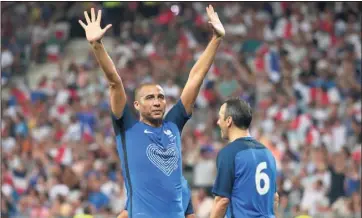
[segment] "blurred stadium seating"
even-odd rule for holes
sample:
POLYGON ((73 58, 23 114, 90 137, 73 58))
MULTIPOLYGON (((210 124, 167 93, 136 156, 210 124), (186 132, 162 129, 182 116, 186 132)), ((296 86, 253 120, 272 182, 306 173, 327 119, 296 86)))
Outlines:
MULTIPOLYGON (((103 10, 103 24, 113 23, 113 28, 103 40, 115 63, 127 89, 129 100, 133 100, 134 89, 141 83, 154 81, 162 85, 168 97, 168 109, 176 102, 193 64, 203 50, 210 36, 204 11, 207 3, 189 2, 103 2, 99 3, 65 2, 1 2, 1 39, 1 85, 2 89, 1 120, 1 217, 67 218, 84 213, 100 217, 115 217, 124 207, 126 197, 109 114, 107 84, 95 60, 78 22, 83 16, 83 11, 92 7, 103 10)), ((248 101, 254 109, 251 134, 266 145, 273 152, 278 164, 278 190, 280 197, 279 212, 283 218, 295 217, 308 214, 312 217, 361 218, 361 190, 361 16, 358 2, 215 2, 214 6, 224 24, 227 35, 198 97, 195 112, 183 132, 183 152, 184 174, 191 184, 195 211, 198 218, 208 218, 213 201, 209 190, 214 180, 216 154, 225 142, 221 140, 216 123, 218 108, 227 96, 238 96, 248 101)))

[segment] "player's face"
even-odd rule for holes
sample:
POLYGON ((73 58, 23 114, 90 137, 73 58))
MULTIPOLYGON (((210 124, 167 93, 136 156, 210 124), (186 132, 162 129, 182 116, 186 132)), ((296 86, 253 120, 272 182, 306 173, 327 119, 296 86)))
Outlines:
POLYGON ((219 112, 219 114, 217 124, 220 128, 221 132, 221 137, 224 139, 228 139, 228 123, 226 119, 225 121, 225 116, 226 104, 223 104, 220 109, 219 112))
POLYGON ((139 97, 140 98, 135 101, 135 106, 138 111, 139 111, 141 116, 145 119, 152 122, 162 120, 165 112, 166 104, 165 95, 163 89, 158 85, 148 85, 150 86, 145 86, 140 89, 139 92, 139 97))

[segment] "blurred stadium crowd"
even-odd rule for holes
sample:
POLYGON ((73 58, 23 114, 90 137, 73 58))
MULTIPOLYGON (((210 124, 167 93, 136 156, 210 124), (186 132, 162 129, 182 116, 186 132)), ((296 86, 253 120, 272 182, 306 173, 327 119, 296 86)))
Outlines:
MULTIPOLYGON (((92 214, 98 217, 115 217, 124 207, 126 197, 110 118, 107 84, 90 50, 86 61, 81 63, 74 61, 64 66, 61 60, 68 55, 64 49, 70 41, 85 34, 77 22, 90 7, 103 10, 104 24, 114 24, 108 37, 118 42, 109 50, 127 89, 128 97, 132 101, 135 87, 144 82, 156 82, 162 85, 167 95, 168 109, 176 102, 193 64, 203 50, 210 36, 210 30, 206 22, 205 3, 111 2, 93 3, 71 2, 1 2, 1 80, 2 84, 1 125, 1 217, 64 218, 92 214), (43 77, 30 89, 29 80, 23 80, 31 66, 54 62, 58 73, 55 78, 43 77), (59 23, 65 23, 70 27, 67 34, 59 23)), ((194 209, 198 218, 208 218, 213 200, 210 190, 214 182, 216 153, 226 143, 221 140, 216 124, 218 107, 229 96, 239 96, 249 102, 254 109, 251 134, 263 143, 273 152, 278 164, 278 190, 280 197, 279 213, 285 218, 308 214, 312 217, 333 217, 356 218, 361 217, 361 72, 361 16, 358 2, 255 2, 218 2, 213 4, 226 30, 226 37, 203 86, 193 116, 183 131, 183 152, 184 174, 192 188, 194 209)))

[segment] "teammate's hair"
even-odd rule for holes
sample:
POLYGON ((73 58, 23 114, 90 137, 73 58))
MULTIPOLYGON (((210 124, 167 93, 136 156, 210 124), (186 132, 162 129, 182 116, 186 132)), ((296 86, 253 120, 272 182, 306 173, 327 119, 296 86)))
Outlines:
POLYGON ((224 119, 226 120, 226 118, 230 116, 232 119, 235 126, 241 129, 248 129, 252 120, 252 110, 249 104, 245 101, 239 98, 235 97, 227 99, 226 102, 226 107, 224 119))

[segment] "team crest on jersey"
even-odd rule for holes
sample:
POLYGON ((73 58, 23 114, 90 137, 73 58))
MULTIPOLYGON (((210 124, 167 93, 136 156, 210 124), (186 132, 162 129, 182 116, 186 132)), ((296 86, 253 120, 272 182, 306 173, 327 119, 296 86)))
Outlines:
POLYGON ((175 145, 164 148, 155 144, 150 144, 147 148, 146 153, 149 160, 166 175, 170 176, 174 170, 176 170, 178 166, 178 162, 179 158, 177 149, 175 145))
POLYGON ((168 130, 165 130, 163 131, 165 135, 167 135, 171 143, 175 143, 176 136, 173 135, 172 131, 167 129, 168 130))
POLYGON ((164 130, 164 133, 167 135, 172 135, 172 132, 169 130, 164 130))

